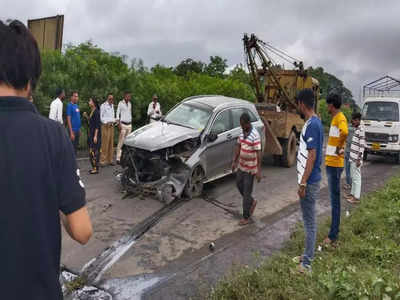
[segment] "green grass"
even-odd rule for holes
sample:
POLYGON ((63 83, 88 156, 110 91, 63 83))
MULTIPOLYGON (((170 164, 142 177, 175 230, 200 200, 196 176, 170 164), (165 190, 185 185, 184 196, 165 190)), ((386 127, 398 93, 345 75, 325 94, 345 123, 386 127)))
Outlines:
MULTIPOLYGON (((364 197, 358 209, 352 211, 349 217, 342 216, 340 239, 337 249, 327 248, 320 252, 316 251, 316 257, 313 263, 311 274, 301 275, 296 272, 296 264, 292 262, 292 258, 301 254, 304 246, 304 233, 302 227, 295 231, 283 250, 271 258, 264 261, 256 268, 243 267, 235 269, 210 292, 207 299, 319 299, 400 299, 400 177, 395 177, 385 187, 364 197)), ((321 242, 328 230, 329 220, 325 220, 319 225, 317 244, 321 242)))

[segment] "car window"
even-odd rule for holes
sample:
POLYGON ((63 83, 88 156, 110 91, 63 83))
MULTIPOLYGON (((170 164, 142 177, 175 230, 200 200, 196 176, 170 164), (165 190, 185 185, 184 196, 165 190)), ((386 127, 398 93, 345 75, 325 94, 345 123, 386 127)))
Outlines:
POLYGON ((241 115, 245 112, 249 114, 251 123, 252 122, 254 122, 258 121, 257 117, 254 114, 254 113, 249 110, 245 108, 237 108, 232 110, 233 125, 233 129, 234 128, 240 127, 240 119, 241 115))
POLYGON ((212 111, 205 110, 195 106, 186 103, 182 103, 176 107, 166 115, 165 120, 171 122, 191 127, 195 129, 201 130, 205 127, 208 122, 209 118, 211 117, 212 111))
POLYGON ((211 132, 217 134, 219 134, 227 131, 232 129, 232 124, 229 110, 222 111, 224 112, 219 113, 215 120, 211 129, 211 132))

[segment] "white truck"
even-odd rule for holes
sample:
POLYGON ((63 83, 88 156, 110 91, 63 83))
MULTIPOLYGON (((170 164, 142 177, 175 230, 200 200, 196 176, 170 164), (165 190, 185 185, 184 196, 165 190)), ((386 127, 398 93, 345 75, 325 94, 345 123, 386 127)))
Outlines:
POLYGON ((365 129, 365 137, 366 145, 364 153, 364 160, 367 159, 368 154, 393 156, 398 164, 400 161, 400 143, 399 139, 400 129, 400 112, 399 108, 400 104, 400 97, 396 98, 392 97, 369 97, 365 99, 362 111, 363 124, 365 129))
POLYGON ((365 129, 365 135, 366 145, 364 153, 364 160, 366 160, 369 154, 390 156, 394 158, 397 163, 400 163, 400 142, 399 138, 400 132, 400 80, 387 75, 363 86, 363 90, 364 104, 362 110, 362 123, 365 129))

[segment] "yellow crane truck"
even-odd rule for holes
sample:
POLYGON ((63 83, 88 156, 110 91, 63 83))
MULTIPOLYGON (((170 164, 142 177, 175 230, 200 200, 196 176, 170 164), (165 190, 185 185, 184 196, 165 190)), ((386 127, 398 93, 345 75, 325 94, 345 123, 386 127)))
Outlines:
POLYGON ((295 98, 298 92, 305 88, 309 88, 313 90, 316 98, 315 105, 315 111, 317 111, 320 92, 319 83, 315 78, 312 78, 304 68, 303 63, 271 45, 260 40, 253 34, 250 37, 245 33, 243 40, 247 66, 250 73, 256 96, 256 107, 265 125, 266 139, 265 154, 273 156, 275 164, 290 167, 294 165, 296 161, 296 154, 298 141, 301 130, 304 124, 304 118, 300 113, 295 98), (284 69, 284 66, 275 62, 272 57, 281 59, 292 64, 294 68, 290 70, 284 69))

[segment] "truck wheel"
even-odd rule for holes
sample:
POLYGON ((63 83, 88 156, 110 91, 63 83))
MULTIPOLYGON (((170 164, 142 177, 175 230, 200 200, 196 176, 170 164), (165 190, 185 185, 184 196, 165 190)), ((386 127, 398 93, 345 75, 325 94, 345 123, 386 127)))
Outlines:
POLYGON ((292 131, 289 136, 289 138, 284 140, 282 145, 283 151, 282 162, 283 166, 290 168, 292 166, 293 166, 296 160, 296 155, 297 145, 296 136, 294 132, 292 131))
POLYGON ((368 157, 368 153, 365 151, 364 150, 363 157, 363 161, 367 161, 368 157))
POLYGON ((184 191, 184 195, 190 199, 195 198, 201 196, 202 192, 203 192, 204 180, 204 173, 203 169, 199 166, 193 170, 192 175, 185 187, 184 191))

